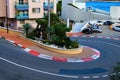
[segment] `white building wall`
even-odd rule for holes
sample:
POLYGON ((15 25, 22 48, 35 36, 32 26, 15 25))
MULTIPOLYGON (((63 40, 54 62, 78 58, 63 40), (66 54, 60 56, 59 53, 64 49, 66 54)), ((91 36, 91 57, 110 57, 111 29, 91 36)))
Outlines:
POLYGON ((73 0, 68 1, 70 0, 63 0, 62 3, 62 18, 66 20, 68 18, 71 20, 75 21, 79 21, 84 20, 82 21, 89 20, 97 20, 102 19, 102 20, 106 19, 110 19, 110 16, 108 15, 98 13, 87 11, 80 9, 74 7, 70 5, 68 5, 68 3, 72 3, 75 1, 73 0))
POLYGON ((112 18, 113 19, 119 19, 120 17, 120 6, 112 6, 110 9, 110 15, 112 18))

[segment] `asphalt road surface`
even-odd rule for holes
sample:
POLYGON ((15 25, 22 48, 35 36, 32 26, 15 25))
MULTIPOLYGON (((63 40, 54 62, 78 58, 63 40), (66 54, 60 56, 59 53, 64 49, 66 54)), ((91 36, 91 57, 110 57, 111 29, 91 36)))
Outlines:
POLYGON ((82 45, 84 45, 92 47, 100 51, 101 52, 101 56, 98 59, 88 62, 72 63, 52 61, 35 57, 31 55, 30 55, 22 49, 14 45, 9 42, 2 39, 0 39, 0 80, 109 80, 109 76, 107 76, 111 73, 113 65, 117 64, 115 63, 119 61, 120 61, 120 51, 119 53, 120 45, 120 41, 118 40, 106 39, 88 38, 84 38, 72 37, 72 39, 78 39, 78 42, 82 45))

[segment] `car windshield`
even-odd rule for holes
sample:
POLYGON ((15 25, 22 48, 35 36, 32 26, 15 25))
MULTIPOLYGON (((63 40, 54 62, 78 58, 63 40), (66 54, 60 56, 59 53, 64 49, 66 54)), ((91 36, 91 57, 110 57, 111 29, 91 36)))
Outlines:
POLYGON ((120 28, 120 26, 115 26, 119 28, 120 28))

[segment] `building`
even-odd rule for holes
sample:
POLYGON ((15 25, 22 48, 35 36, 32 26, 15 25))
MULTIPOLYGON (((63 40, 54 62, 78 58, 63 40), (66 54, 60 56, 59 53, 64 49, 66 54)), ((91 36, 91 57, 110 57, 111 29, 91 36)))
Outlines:
MULTIPOLYGON (((8 21, 9 27, 16 29, 20 29, 24 23, 29 23, 33 26, 31 27, 36 27, 37 23, 36 25, 35 19, 39 18, 43 18, 48 12, 48 0, 1 0, 0 3, 1 10, 0 11, 0 23, 2 23, 3 21, 5 27, 5 23, 7 19, 8 21)), ((50 0, 50 8, 53 13, 56 13, 56 0, 50 0)))
POLYGON ((111 19, 120 20, 120 6, 112 6, 110 12, 110 16, 113 18, 111 19))
POLYGON ((82 21, 95 20, 107 20, 112 19, 110 14, 110 10, 111 6, 120 6, 120 2, 118 1, 119 2, 110 1, 112 2, 108 1, 110 2, 106 1, 99 1, 91 0, 93 1, 83 0, 62 0, 62 18, 66 20, 68 19, 74 21, 80 21, 84 22, 82 21))

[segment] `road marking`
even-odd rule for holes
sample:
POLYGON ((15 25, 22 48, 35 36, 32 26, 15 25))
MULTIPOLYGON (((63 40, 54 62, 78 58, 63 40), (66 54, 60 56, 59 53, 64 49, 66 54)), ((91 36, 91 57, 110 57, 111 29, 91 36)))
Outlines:
POLYGON ((101 76, 93 76, 93 78, 99 78, 101 76))
POLYGON ((52 73, 39 70, 25 66, 18 64, 14 62, 8 60, 4 58, 0 57, 0 59, 6 62, 14 65, 19 67, 33 71, 41 73, 47 74, 55 76, 65 77, 72 78, 79 78, 79 76, 75 76, 63 75, 52 73))
POLYGON ((106 43, 113 46, 120 47, 119 45, 117 45, 110 43, 106 43))
POLYGON ((108 77, 108 75, 104 75, 101 77, 108 77))
POLYGON ((86 78, 87 79, 91 77, 87 76, 83 76, 83 78, 86 78))

